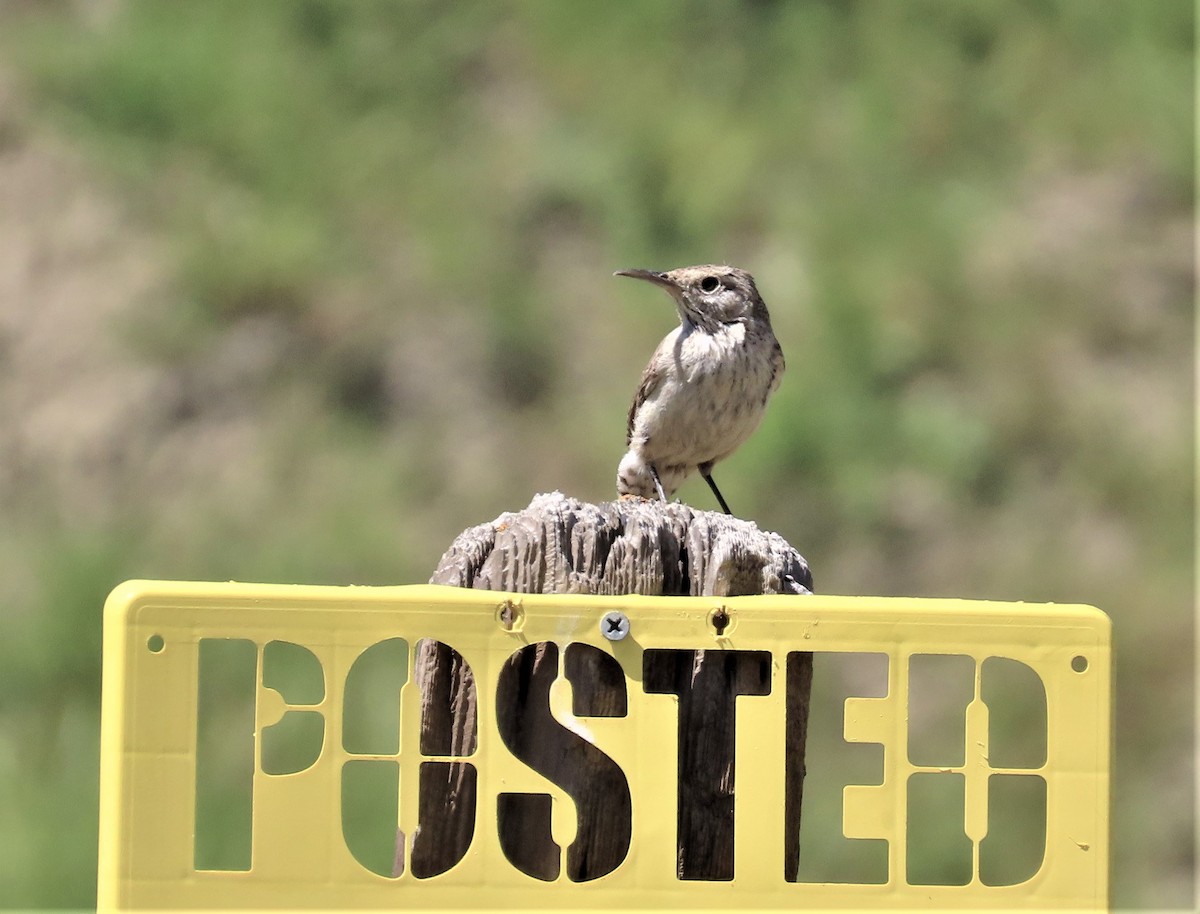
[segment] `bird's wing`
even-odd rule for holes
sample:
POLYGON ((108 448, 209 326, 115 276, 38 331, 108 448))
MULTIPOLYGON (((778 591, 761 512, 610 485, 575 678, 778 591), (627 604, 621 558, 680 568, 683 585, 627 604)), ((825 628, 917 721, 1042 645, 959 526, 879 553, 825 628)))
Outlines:
POLYGON ((627 420, 627 447, 631 444, 637 415, 646 401, 653 396, 661 384, 664 377, 665 361, 662 355, 662 345, 660 345, 645 368, 639 386, 629 410, 627 420))
POLYGON ((776 339, 773 349, 772 356, 772 374, 769 387, 770 391, 774 392, 779 387, 782 375, 786 367, 786 363, 781 346, 776 339))

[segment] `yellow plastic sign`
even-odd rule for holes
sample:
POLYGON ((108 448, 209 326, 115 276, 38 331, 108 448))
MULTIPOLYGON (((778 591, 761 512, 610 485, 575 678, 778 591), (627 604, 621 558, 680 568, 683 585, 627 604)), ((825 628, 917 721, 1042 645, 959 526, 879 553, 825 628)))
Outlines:
POLYGON ((133 581, 116 588, 105 609, 99 884, 100 909, 702 910, 1103 908, 1107 905, 1110 706, 1110 622, 1093 607, 925 599, 760 596, 729 599, 513 595, 430 586, 352 588, 133 581), (875 694, 848 679, 846 700, 822 703, 815 686, 803 807, 785 733, 796 716, 794 678, 811 652, 816 685, 846 657, 875 657, 887 684, 875 694), (437 699, 477 705, 475 733, 451 733, 422 718, 422 694, 411 671, 422 647, 474 675, 469 687, 437 699), (812 781, 822 762, 811 728, 822 714, 838 723, 837 745, 875 747, 883 772, 817 796, 812 781), (820 858, 831 844, 878 849, 880 869, 871 881, 806 878, 804 860, 820 858), (707 801, 706 769, 682 764, 703 719, 714 780, 733 780, 729 807, 707 801), (813 837, 793 820, 818 804, 840 806, 840 834, 813 837), (698 656, 730 686, 720 706, 693 701, 698 656), (536 724, 549 735, 537 762, 519 734, 536 724), (604 849, 580 853, 581 834, 608 835, 604 849), (699 841, 726 842, 715 867, 699 841), (1000 682, 1017 683, 1020 702, 1006 706, 1000 682), (1033 754, 1011 751, 1015 738, 1032 740, 1033 754), (518 820, 529 842, 504 840, 518 820), (549 675, 525 677, 536 657, 549 675))

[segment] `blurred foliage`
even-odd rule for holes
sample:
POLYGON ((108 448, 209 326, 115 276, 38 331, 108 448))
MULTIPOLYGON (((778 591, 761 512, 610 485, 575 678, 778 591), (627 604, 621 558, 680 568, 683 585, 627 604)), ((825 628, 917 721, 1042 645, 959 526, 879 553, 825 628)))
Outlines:
MULTIPOLYGON (((6 904, 87 906, 94 901, 99 608, 109 587, 130 576, 368 583, 423 581, 456 532, 556 487, 592 501, 610 498, 627 400, 653 344, 674 322, 669 305, 608 277, 613 268, 730 260, 757 274, 790 365, 761 431, 717 473, 730 503, 807 554, 822 592, 918 594, 1093 602, 1114 616, 1119 649, 1113 875, 1116 905, 1186 906, 1192 886, 1192 788, 1194 8, 1185 0, 998 0, 892 3, 766 0, 589 4, 548 2, 113 2, 2 5, 0 51, 28 104, 2 121, 0 160, 51 135, 84 151, 80 178, 121 202, 113 236, 152 239, 163 281, 134 295, 112 325, 124 355, 110 370, 148 372, 150 393, 112 411, 120 420, 84 443, 88 461, 25 461, 2 475, 6 590, 0 718, 0 881, 6 904)), ((709 508, 707 489, 692 482, 682 497, 709 508)))

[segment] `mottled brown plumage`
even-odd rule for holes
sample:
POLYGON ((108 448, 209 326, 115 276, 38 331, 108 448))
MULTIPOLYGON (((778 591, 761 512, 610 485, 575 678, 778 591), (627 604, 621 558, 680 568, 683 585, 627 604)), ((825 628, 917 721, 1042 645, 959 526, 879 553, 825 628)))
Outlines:
POLYGON ((628 269, 617 274, 649 281, 665 289, 674 299, 682 323, 662 340, 647 365, 629 411, 627 425, 627 451, 618 468, 618 494, 668 499, 694 468, 700 472, 726 513, 731 513, 711 475, 713 465, 733 453, 758 426, 770 395, 778 386, 785 365, 782 350, 773 333, 767 309, 749 272, 722 265, 703 265, 662 272, 628 269))

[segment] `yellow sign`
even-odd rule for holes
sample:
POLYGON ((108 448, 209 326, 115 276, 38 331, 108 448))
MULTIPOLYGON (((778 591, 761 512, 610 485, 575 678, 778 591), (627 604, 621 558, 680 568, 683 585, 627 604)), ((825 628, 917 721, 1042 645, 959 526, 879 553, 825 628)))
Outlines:
POLYGON ((891 598, 803 597, 677 598, 511 595, 429 586, 350 588, 138 581, 117 587, 105 610, 99 905, 102 909, 237 908, 460 910, 768 910, 898 907, 921 909, 1105 908, 1107 900, 1111 624, 1091 607, 891 598), (820 862, 840 847, 878 852, 875 875, 856 881, 806 875, 806 860, 820 862), (820 758, 825 745, 875 752, 883 772, 863 777, 820 758), (420 656, 434 657, 457 678, 433 683, 417 674, 420 656), (855 656, 882 670, 880 689, 857 683, 855 656), (794 743, 809 721, 808 777, 801 803, 801 762, 794 743), (814 835, 822 807, 836 812, 834 832, 814 835), (844 670, 836 700, 820 697, 836 669, 844 670), (815 669, 811 716, 799 680, 815 669), (841 731, 822 743, 812 732, 824 719, 841 731), (837 775, 845 789, 818 789, 821 777, 837 775), (467 706, 476 709, 471 726, 454 726, 467 706))

